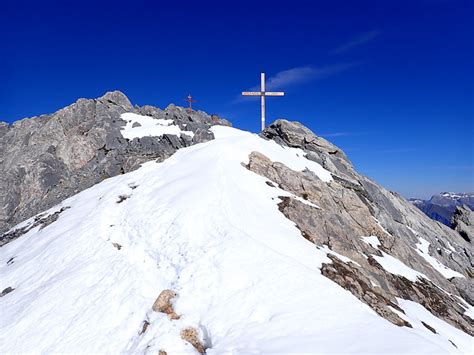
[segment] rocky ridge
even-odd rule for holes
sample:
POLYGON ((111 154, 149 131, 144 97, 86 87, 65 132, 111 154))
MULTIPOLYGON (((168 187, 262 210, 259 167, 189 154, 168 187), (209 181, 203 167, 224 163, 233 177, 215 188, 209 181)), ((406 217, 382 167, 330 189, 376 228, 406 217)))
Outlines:
MULTIPOLYGON (((472 319, 465 315, 466 303, 474 306, 473 272, 474 262, 472 240, 463 235, 472 218, 461 210, 458 214, 456 231, 430 219, 406 200, 356 172, 350 161, 342 150, 312 132, 300 123, 278 120, 263 131, 260 137, 273 140, 280 145, 302 149, 306 158, 319 164, 332 173, 333 179, 328 183, 322 181, 311 170, 295 171, 257 151, 250 154, 247 169, 268 179, 267 184, 290 193, 280 198, 279 210, 299 228, 302 236, 327 252, 332 262, 322 266, 321 273, 349 291, 380 315, 396 325, 410 327, 397 303, 398 298, 414 301, 422 305, 433 314, 469 334, 474 335, 472 319), (419 276, 412 278, 388 271, 384 264, 387 258, 394 258, 419 276)), ((53 114, 18 122, 4 130, 0 129, 0 166, 6 173, 0 179, 2 206, 1 222, 4 230, 21 221, 108 177, 134 170, 143 162, 153 159, 161 161, 173 154, 179 148, 214 139, 209 127, 216 124, 228 125, 228 121, 200 112, 189 112, 173 105, 163 110, 151 106, 133 107, 123 93, 113 92, 95 100, 82 99, 70 106, 53 114), (172 119, 174 124, 184 130, 193 132, 194 136, 174 135, 125 139, 120 132, 125 123, 120 114, 131 112, 159 119, 172 119)), ((38 215, 33 224, 18 227, 2 235, 3 243, 9 242, 37 226, 48 225, 58 219, 62 209, 50 215, 38 215)))
MULTIPOLYGON (((228 121, 201 111, 190 111, 171 104, 164 110, 151 106, 133 106, 125 95, 117 90, 96 99, 79 99, 73 104, 54 113, 21 120, 10 125, 0 122, 0 221, 0 233, 5 232, 14 225, 107 178, 135 170, 144 162, 153 159, 161 161, 173 154, 177 149, 212 139, 213 135, 209 128, 213 125, 231 125, 228 121), (127 124, 120 116, 126 111, 159 119, 173 120, 173 124, 184 130, 193 132, 193 136, 165 134, 159 137, 143 137, 130 140, 123 137, 120 130, 127 124)), ((0 241, 0 246, 7 241, 2 237, 0 241)))
MULTIPOLYGON (((325 247, 350 259, 350 263, 339 260, 323 267, 322 273, 350 291, 360 299, 369 305, 380 315, 398 325, 406 325, 402 315, 396 312, 396 297, 407 299, 420 303, 434 314, 472 335, 474 331, 472 320, 464 314, 463 301, 455 296, 460 296, 470 304, 474 304, 473 270, 474 256, 472 244, 458 233, 438 222, 432 220, 398 194, 389 191, 364 176, 357 173, 342 150, 312 132, 301 124, 284 120, 278 120, 263 131, 261 137, 272 139, 283 145, 302 149, 306 154, 306 158, 317 162, 332 173, 334 180, 326 184, 310 171, 297 172, 256 152, 251 154, 247 168, 252 171, 269 179, 270 183, 309 202, 305 203, 295 198, 283 197, 279 207, 281 212, 296 224, 303 236, 320 248, 325 247), (381 264, 380 260, 390 256, 400 260, 407 266, 424 275, 414 280, 388 272, 381 264), (366 236, 377 242, 368 242, 366 236)), ((463 222, 459 222, 460 229, 465 230, 463 222)), ((338 257, 331 256, 334 262, 338 257)))

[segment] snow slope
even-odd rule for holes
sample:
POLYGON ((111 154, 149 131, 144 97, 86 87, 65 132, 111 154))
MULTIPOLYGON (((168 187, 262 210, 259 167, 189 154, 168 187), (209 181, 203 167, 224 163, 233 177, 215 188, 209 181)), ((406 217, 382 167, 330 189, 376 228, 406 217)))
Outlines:
MULTIPOLYGON (((194 347, 180 338, 180 330, 191 325, 198 329, 210 354, 235 353, 353 353, 457 353, 470 351, 472 338, 439 319, 437 325, 444 330, 441 336, 421 327, 414 328, 398 327, 382 318, 348 292, 320 274, 321 263, 330 263, 326 249, 318 248, 301 236, 300 232, 278 209, 280 191, 267 185, 266 180, 243 167, 251 151, 258 151, 297 170, 311 169, 326 183, 332 180, 331 174, 317 164, 304 158, 301 150, 283 147, 252 134, 227 127, 216 127, 212 128, 216 136, 215 140, 180 150, 162 163, 148 162, 136 171, 109 179, 68 199, 48 212, 52 213, 64 206, 70 206, 55 222, 41 230, 34 228, 26 235, 0 248, 0 291, 9 286, 15 290, 0 298, 0 352, 101 352, 156 353, 161 349, 169 353, 195 353, 194 347), (179 320, 170 320, 166 315, 152 311, 150 307, 163 289, 174 289, 179 295, 175 302, 175 311, 182 316, 179 320), (146 319, 150 324, 146 332, 139 334, 146 319), (454 340, 458 349, 448 341, 454 340)), ((428 315, 409 302, 401 306, 410 310, 404 317, 417 324, 428 315)))

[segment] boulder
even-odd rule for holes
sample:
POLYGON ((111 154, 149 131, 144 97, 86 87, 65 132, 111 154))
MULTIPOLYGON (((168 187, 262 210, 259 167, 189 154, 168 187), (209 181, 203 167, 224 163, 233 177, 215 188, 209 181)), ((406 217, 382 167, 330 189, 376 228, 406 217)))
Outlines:
POLYGON ((207 351, 204 345, 200 339, 198 331, 195 328, 189 327, 186 328, 182 329, 180 333, 181 338, 191 344, 195 349, 198 353, 203 354, 207 351))
POLYGON ((175 313, 172 301, 177 295, 177 293, 171 290, 163 290, 158 297, 154 303, 152 307, 153 311, 158 312, 164 313, 168 315, 170 319, 177 319, 181 318, 175 313))
POLYGON ((5 288, 0 294, 0 297, 2 297, 8 294, 14 290, 14 288, 10 287, 5 288))

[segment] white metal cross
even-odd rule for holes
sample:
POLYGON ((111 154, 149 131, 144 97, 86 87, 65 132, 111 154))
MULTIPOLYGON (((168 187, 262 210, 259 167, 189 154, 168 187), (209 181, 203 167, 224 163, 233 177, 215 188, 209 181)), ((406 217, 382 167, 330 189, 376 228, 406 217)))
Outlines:
POLYGON ((266 92, 265 89, 265 73, 261 73, 261 91, 259 92, 242 92, 243 97, 244 96, 260 96, 261 98, 261 126, 262 132, 265 128, 265 97, 268 96, 284 96, 284 92, 266 92))

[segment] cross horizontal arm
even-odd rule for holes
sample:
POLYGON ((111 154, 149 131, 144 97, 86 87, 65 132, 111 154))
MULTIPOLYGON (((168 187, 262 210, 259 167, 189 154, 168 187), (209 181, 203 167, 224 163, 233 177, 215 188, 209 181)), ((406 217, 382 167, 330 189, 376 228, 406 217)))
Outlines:
POLYGON ((262 96, 262 93, 260 92, 242 92, 242 95, 245 96, 262 96))
POLYGON ((284 92, 265 92, 264 95, 267 96, 284 96, 284 92))

